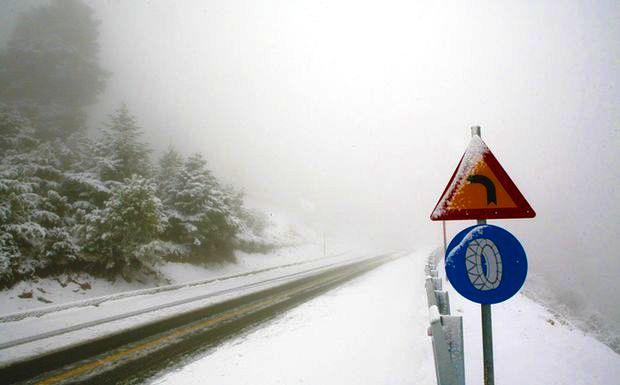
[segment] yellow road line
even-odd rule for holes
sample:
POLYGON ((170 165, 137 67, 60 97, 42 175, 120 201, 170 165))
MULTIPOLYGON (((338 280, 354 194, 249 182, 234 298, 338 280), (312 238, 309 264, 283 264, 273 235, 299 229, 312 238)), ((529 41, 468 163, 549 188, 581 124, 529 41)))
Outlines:
MULTIPOLYGON (((218 316, 190 326, 176 330, 158 338, 104 357, 69 370, 36 383, 39 385, 52 385, 81 375, 97 368, 103 365, 114 362, 133 354, 149 349, 174 338, 186 335, 200 329, 209 327, 226 320, 250 313, 257 309, 278 303, 293 295, 328 281, 336 279, 334 278, 321 280, 301 287, 284 294, 277 295, 267 299, 235 309, 227 311, 218 316)), ((337 277, 344 275, 340 273, 337 277)))

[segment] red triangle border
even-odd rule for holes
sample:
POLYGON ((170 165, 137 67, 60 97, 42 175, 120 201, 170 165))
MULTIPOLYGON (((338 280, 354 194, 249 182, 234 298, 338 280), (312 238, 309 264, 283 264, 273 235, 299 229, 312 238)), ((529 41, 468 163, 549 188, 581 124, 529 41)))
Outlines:
MULTIPOLYGON (((468 209, 445 209, 442 214, 435 214, 442 199, 451 185, 462 162, 462 157, 451 178, 439 199, 430 217, 432 221, 447 220, 463 220, 486 219, 503 219, 526 218, 532 218, 536 216, 536 213, 519 190, 490 150, 484 154, 482 159, 494 173, 500 183, 517 206, 512 208, 468 209)), ((456 191, 452 191, 445 201, 448 203, 456 191)))

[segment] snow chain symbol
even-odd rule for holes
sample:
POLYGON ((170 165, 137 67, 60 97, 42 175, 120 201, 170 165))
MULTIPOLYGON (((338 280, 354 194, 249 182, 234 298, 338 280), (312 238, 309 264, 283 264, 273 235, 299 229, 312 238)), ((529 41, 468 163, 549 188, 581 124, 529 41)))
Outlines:
POLYGON ((502 276, 502 259, 497 247, 490 239, 478 238, 469 243, 466 253, 466 266, 470 282, 479 290, 485 291, 497 288, 500 284, 502 276))

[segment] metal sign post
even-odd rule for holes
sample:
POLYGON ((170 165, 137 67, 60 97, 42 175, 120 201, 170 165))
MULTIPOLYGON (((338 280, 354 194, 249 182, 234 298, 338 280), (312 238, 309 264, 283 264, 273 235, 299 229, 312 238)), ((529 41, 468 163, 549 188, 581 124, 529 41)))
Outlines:
MULTIPOLYGON (((483 363, 484 385, 494 385, 494 372, 493 349, 492 326, 492 319, 491 304, 481 304, 481 318, 483 350, 483 363)), ((480 126, 471 126, 471 133, 472 137, 476 135, 481 137, 481 130, 480 126)), ((486 219, 478 219, 476 224, 483 225, 487 223, 486 219)))
POLYGON ((494 370, 493 353, 492 330, 491 304, 481 304, 482 331, 483 347, 483 356, 484 378, 484 385, 494 385, 494 370))
POLYGON ((447 249, 447 245, 446 228, 446 222, 444 221, 442 221, 443 242, 443 246, 444 256, 445 254, 447 249))
MULTIPOLYGON (((494 372, 493 349, 492 326, 492 321, 491 304, 481 304, 482 337, 483 347, 483 357, 484 379, 484 385, 494 385, 494 372)), ((487 223, 486 219, 479 219, 476 224, 483 225, 487 223)))
POLYGON ((323 232, 323 256, 326 257, 327 255, 327 247, 326 234, 327 233, 323 232))
MULTIPOLYGON (((481 304, 481 317, 482 331, 483 353, 483 363, 484 385, 494 385, 494 372, 493 349, 492 326, 492 319, 491 304, 481 304)), ((471 135, 481 137, 481 130, 480 126, 471 126, 471 135)), ((487 223, 487 219, 478 219, 476 224, 483 225, 487 223)))

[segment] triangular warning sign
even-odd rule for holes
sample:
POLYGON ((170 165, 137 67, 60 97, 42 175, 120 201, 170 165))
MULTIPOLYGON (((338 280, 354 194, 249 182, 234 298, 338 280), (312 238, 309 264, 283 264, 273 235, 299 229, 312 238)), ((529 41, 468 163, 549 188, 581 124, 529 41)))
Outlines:
POLYGON ((486 145, 478 135, 474 135, 470 143, 431 215, 431 220, 495 219, 506 218, 531 218, 535 216, 535 212, 518 189, 486 145))

